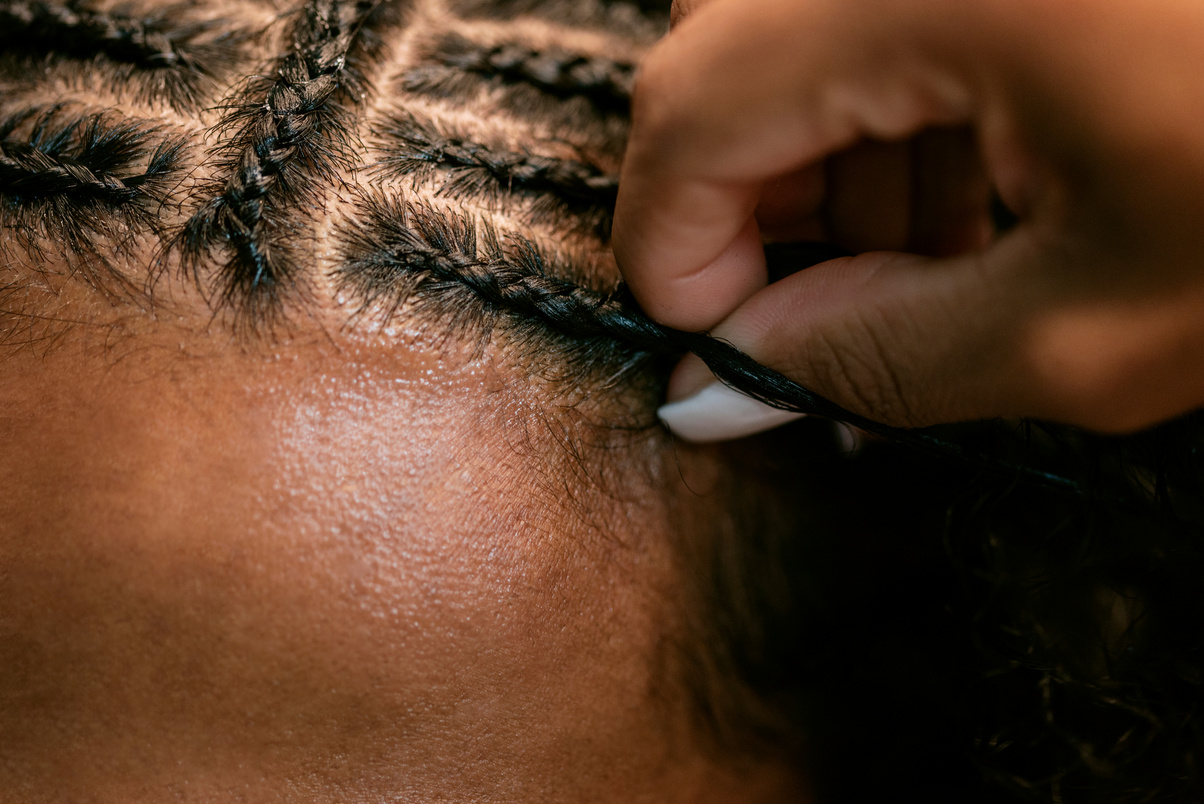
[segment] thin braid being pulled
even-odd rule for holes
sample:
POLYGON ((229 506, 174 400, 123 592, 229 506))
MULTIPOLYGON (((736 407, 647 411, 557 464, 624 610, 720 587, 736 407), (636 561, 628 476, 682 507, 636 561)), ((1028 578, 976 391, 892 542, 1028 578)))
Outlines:
MULTIPOLYGON (((538 320, 559 335, 583 342, 604 338, 648 355, 672 355, 693 352, 726 384, 774 407, 850 423, 889 440, 985 467, 1050 487, 1081 493, 1078 481, 967 450, 962 446, 925 432, 891 428, 852 413, 759 363, 729 344, 702 333, 686 332, 659 325, 635 309, 625 291, 605 295, 547 274, 548 261, 531 240, 514 236, 504 245, 493 227, 456 212, 398 200, 363 198, 357 217, 340 229, 342 256, 337 274, 340 285, 355 292, 368 305, 389 297, 387 308, 395 310, 412 296, 449 293, 466 288, 490 309, 507 312, 519 320, 538 320)), ((798 251, 786 250, 787 259, 800 257, 798 251)))

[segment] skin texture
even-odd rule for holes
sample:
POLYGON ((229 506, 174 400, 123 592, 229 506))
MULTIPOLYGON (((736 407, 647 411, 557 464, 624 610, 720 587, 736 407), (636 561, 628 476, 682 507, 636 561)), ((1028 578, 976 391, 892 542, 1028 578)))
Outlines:
MULTIPOLYGON (((121 16, 125 3, 97 3, 118 30, 152 32, 135 64, 102 28, 47 0, 16 0, 0 31, 0 629, 0 800, 17 802, 310 801, 878 802, 907 796, 933 801, 997 801, 1018 789, 1085 804, 1170 795, 1196 784, 1200 661, 1193 648, 1200 618, 1198 527, 1182 528, 1169 507, 1199 508, 1198 437, 1189 429, 1112 442, 1046 429, 971 428, 957 444, 1001 440, 999 454, 1090 481, 1088 497, 1018 481, 1011 469, 946 461, 895 443, 872 441, 845 455, 818 416, 730 446, 675 444, 654 419, 668 365, 598 336, 591 299, 626 304, 605 232, 627 119, 621 104, 635 57, 666 23, 622 3, 490 1, 145 4, 150 23, 121 16), (517 280, 509 297, 489 277, 517 280)), ((963 129, 935 132, 915 150, 963 167, 976 152, 963 129)), ((896 151, 887 145, 837 160, 861 182, 881 175, 896 151)), ((805 168, 771 188, 781 205, 816 203, 805 168)), ((873 239, 851 214, 842 225, 841 237, 873 239)), ((857 193, 824 195, 836 207, 856 209, 857 193)))
MULTIPOLYGON (((675 29, 646 58, 637 81, 632 138, 625 160, 615 221, 615 249, 625 276, 648 313, 671 326, 710 330, 790 377, 860 414, 891 424, 909 426, 1008 415, 1036 416, 1113 432, 1144 427, 1204 404, 1204 288, 1199 220, 1204 213, 1204 130, 1197 100, 1204 90, 1198 41, 1204 20, 1198 4, 1176 0, 1137 5, 1120 2, 828 2, 824 0, 715 0, 675 4, 675 29), (762 238, 821 237, 861 253, 767 285, 759 244, 762 238), (988 189, 992 184, 1021 222, 1005 236, 989 241, 988 189)), ((708 381, 700 363, 682 367, 674 387, 683 395, 708 381)))
POLYGON ((598 431, 549 404, 547 390, 520 377, 496 349, 475 357, 411 331, 297 334, 263 345, 239 345, 218 327, 205 333, 200 299, 152 320, 101 304, 78 288, 58 297, 57 318, 88 313, 97 323, 62 332, 53 348, 10 348, 0 365, 0 479, 6 491, 0 504, 0 786, 7 801, 432 801, 716 801, 793 799, 800 791, 783 772, 715 758, 692 731, 682 695, 665 671, 665 642, 676 631, 682 568, 673 551, 672 487, 684 492, 683 475, 659 479, 663 439, 638 433, 574 458, 563 444, 598 431))
MULTIPOLYGON (((685 666, 707 660, 704 585, 692 560, 733 524, 724 495, 743 484, 716 452, 679 450, 656 424, 647 373, 631 384, 566 367, 566 348, 553 332, 487 309, 467 291, 447 299, 385 294, 377 304, 340 282, 342 225, 362 219, 365 195, 430 204, 432 214, 494 225, 500 239, 532 236, 564 256, 549 262, 567 279, 610 290, 620 278, 599 238, 564 213, 532 214, 537 197, 489 180, 452 195, 441 194, 450 166, 411 176, 377 169, 400 145, 380 133, 399 112, 434 117, 450 137, 504 151, 589 161, 615 173, 625 121, 521 83, 518 104, 486 74, 450 94, 404 89, 413 68, 433 69, 429 49, 453 31, 477 48, 516 43, 516 48, 634 61, 640 45, 632 35, 524 16, 515 22, 460 17, 451 2, 386 2, 363 27, 339 27, 368 4, 314 3, 144 5, 149 12, 198 20, 204 35, 174 43, 212 70, 195 105, 155 92, 154 64, 131 73, 105 55, 58 55, 36 83, 25 77, 59 42, 37 42, 28 62, 0 63, 0 108, 65 102, 65 113, 141 122, 188 144, 162 196, 141 199, 150 219, 111 217, 76 250, 52 222, 21 240, 24 196, 0 185, 0 587, 0 799, 7 801, 585 802, 806 801, 797 760, 722 748, 704 722, 685 666), (220 208, 230 213, 199 229, 200 250, 187 256, 173 239, 193 216, 220 208), (204 45, 229 33, 233 55, 215 56, 204 45), (262 266, 270 271, 254 296, 245 278, 262 266), (240 226, 253 230, 238 253, 229 246, 240 226)), ((10 137, 28 141, 32 119, 10 137)))

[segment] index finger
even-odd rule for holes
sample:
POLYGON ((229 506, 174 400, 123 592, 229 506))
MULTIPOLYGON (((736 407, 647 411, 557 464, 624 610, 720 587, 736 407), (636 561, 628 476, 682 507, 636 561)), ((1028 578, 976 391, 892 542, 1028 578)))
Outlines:
POLYGON ((906 46, 905 23, 917 16, 910 4, 835 3, 824 0, 714 0, 685 18, 648 56, 641 68, 633 105, 633 126, 621 178, 614 225, 614 249, 627 282, 649 314, 668 325, 694 330, 710 328, 765 284, 764 265, 753 214, 764 181, 818 160, 864 136, 888 139, 903 137, 923 127, 964 119, 967 105, 958 84, 906 46), (882 14, 882 9, 909 6, 897 15, 882 14))

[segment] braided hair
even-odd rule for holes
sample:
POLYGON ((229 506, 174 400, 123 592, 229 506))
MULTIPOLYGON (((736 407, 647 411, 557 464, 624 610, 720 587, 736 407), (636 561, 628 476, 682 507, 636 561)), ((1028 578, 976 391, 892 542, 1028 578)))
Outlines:
POLYGON ((538 50, 508 42, 490 45, 474 42, 456 33, 442 36, 429 50, 422 66, 413 69, 406 77, 408 89, 431 91, 439 88, 441 81, 452 87, 465 73, 486 76, 499 85, 532 87, 542 92, 561 98, 584 98, 600 111, 627 112, 634 78, 634 65, 562 50, 538 50))
POLYGON ((53 62, 69 60, 104 61, 123 82, 133 80, 141 85, 142 100, 161 97, 178 110, 195 110, 202 101, 211 96, 245 42, 245 33, 237 30, 219 30, 207 19, 180 17, 178 10, 153 9, 139 15, 126 9, 102 9, 83 2, 54 3, 33 1, 4 3, 0 8, 0 53, 46 58, 53 62))
MULTIPOLYGON (((861 802, 916 787, 932 800, 1098 802, 1199 799, 1204 642, 1197 636, 1204 613, 1202 422, 1194 415, 1134 437, 1105 438, 1036 422, 993 422, 904 433, 854 416, 714 339, 661 327, 641 313, 613 274, 606 244, 635 62, 666 24, 668 3, 655 0, 306 0, 277 14, 257 3, 224 4, 219 17, 197 1, 147 9, 82 1, 0 0, 0 255, 0 325, 24 314, 4 307, 24 253, 54 252, 99 292, 116 281, 131 298, 170 275, 187 277, 239 330, 261 333, 326 294, 357 320, 418 312, 460 330, 527 343, 525 362, 567 366, 567 381, 611 394, 663 385, 663 367, 688 350, 700 354, 720 379, 770 404, 856 424, 880 437, 854 457, 818 448, 813 421, 732 449, 765 471, 820 489, 832 500, 838 542, 812 542, 770 521, 790 500, 741 501, 734 537, 687 544, 698 578, 688 596, 696 635, 681 661, 702 724, 727 752, 784 754, 816 774, 825 801, 861 802), (155 270, 143 278, 130 269, 149 242, 155 270)), ((830 254, 777 246, 770 261, 791 271, 830 254)))
POLYGON ((331 148, 331 142, 346 136, 343 104, 361 101, 363 81, 356 68, 369 46, 370 32, 391 21, 382 10, 393 8, 381 2, 309 2, 291 32, 292 48, 277 64, 274 78, 252 79, 244 89, 248 100, 232 107, 222 124, 237 131, 225 147, 229 155, 223 171, 227 176, 213 199, 191 217, 179 234, 186 262, 195 269, 206 251, 219 243, 228 248, 225 298, 257 306, 296 271, 287 243, 288 224, 276 211, 282 203, 295 202, 310 188, 314 177, 329 179, 346 164, 331 148))

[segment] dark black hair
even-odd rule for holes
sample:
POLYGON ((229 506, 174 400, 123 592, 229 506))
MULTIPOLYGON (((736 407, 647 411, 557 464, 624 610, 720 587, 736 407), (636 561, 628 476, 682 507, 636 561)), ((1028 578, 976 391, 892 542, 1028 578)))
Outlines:
MULTIPOLYGON (((724 751, 775 756, 807 765, 827 801, 865 802, 906 791, 932 801, 1130 802, 1199 799, 1204 608, 1200 416, 1188 416, 1134 437, 1105 437, 1037 422, 987 422, 918 431, 893 430, 847 412, 705 334, 674 331, 649 320, 603 266, 635 59, 667 24, 667 3, 590 0, 448 0, 448 16, 491 21, 470 33, 445 22, 424 29, 405 0, 309 0, 276 16, 255 4, 223 6, 219 18, 194 1, 150 9, 68 1, 0 3, 0 256, 54 252, 101 292, 151 293, 164 275, 185 276, 244 334, 270 331, 308 303, 324 281, 351 299, 351 318, 430 311, 452 332, 486 338, 496 329, 529 346, 524 359, 605 396, 638 386, 648 394, 639 425, 655 428, 651 410, 666 367, 687 350, 699 354, 722 380, 773 405, 850 423, 879 436, 855 455, 842 455, 818 419, 725 449, 731 461, 781 481, 758 497, 732 491, 725 529, 683 547, 697 576, 689 619, 695 635, 678 660, 701 721, 724 751), (567 34, 554 47, 504 23, 534 17, 567 34), (139 280, 122 267, 153 242, 155 270, 139 280), (573 43, 575 27, 613 33, 609 50, 573 43), (825 509, 801 513, 791 490, 805 486, 825 509)), ((784 273, 831 255, 824 247, 775 246, 770 259, 784 273)))

